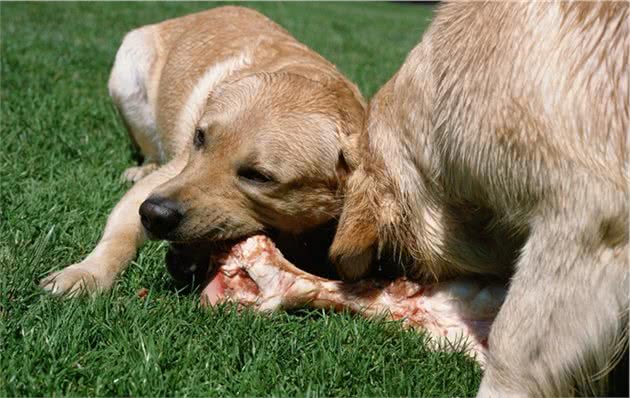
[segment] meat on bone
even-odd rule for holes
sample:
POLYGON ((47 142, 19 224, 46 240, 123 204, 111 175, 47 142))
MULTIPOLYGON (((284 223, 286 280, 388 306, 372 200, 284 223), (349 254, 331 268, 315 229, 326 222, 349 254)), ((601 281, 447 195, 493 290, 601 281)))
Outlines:
POLYGON ((468 351, 482 366, 485 361, 488 335, 491 324, 505 296, 505 287, 494 284, 484 284, 476 280, 464 279, 429 285, 424 285, 402 278, 391 281, 379 280, 367 280, 351 283, 326 279, 304 272, 285 259, 269 238, 257 235, 235 245, 227 255, 214 260, 214 274, 202 292, 202 304, 213 305, 227 300, 265 312, 302 307, 326 308, 336 310, 347 310, 370 317, 383 317, 387 319, 400 321, 406 326, 426 331, 432 338, 432 344, 439 349, 455 347, 457 343, 465 342, 468 351))

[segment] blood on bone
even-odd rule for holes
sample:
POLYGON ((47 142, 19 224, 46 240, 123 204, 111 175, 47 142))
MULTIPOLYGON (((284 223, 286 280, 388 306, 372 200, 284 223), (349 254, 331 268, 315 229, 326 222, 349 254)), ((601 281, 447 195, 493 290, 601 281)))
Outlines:
POLYGON ((211 260, 214 266, 213 274, 202 292, 202 304, 213 305, 223 301, 230 301, 265 312, 302 307, 326 308, 337 311, 346 310, 370 317, 378 317, 399 321, 406 326, 422 330, 429 334, 436 349, 447 349, 457 343, 464 341, 468 352, 483 365, 487 348, 487 339, 491 324, 504 298, 505 288, 501 286, 484 286, 480 282, 471 280, 458 280, 437 284, 425 285, 403 278, 391 281, 379 280, 365 280, 353 283, 329 280, 304 272, 285 259, 269 238, 258 234, 234 246, 229 253, 211 260))

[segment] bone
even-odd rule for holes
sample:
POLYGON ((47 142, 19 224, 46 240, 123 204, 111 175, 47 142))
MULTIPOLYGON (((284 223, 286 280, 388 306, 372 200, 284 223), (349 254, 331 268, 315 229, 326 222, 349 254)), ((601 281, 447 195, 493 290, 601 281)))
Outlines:
POLYGON ((462 348, 483 366, 486 360, 487 339, 491 324, 505 296, 505 287, 497 285, 485 285, 478 281, 466 279, 460 279, 437 284, 420 284, 402 277, 393 281, 375 280, 365 280, 353 283, 329 280, 304 272, 285 259, 269 238, 260 235, 252 237, 233 247, 228 255, 220 259, 214 259, 215 274, 200 295, 203 305, 215 305, 226 300, 264 312, 283 310, 301 307, 324 308, 339 311, 346 310, 368 317, 401 321, 404 326, 424 331, 431 337, 431 346, 438 350, 462 348))

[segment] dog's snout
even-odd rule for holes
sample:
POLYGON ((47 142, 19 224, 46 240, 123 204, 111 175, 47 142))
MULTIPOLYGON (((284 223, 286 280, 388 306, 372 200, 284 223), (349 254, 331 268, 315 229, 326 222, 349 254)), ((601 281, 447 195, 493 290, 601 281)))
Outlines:
POLYGON ((150 197, 141 204, 139 211, 143 226, 154 236, 158 238, 165 238, 167 234, 176 228, 184 216, 178 209, 177 203, 171 200, 158 197, 150 197))

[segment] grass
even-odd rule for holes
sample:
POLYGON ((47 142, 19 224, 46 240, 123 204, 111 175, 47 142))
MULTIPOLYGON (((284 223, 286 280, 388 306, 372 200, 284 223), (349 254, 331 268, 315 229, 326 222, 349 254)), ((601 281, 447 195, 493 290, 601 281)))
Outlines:
MULTIPOLYGON (((81 260, 96 244, 109 211, 128 187, 119 181, 120 173, 133 162, 127 135, 107 96, 106 83, 115 52, 126 30, 209 7, 202 3, 2 3, 1 8, 0 283, 0 396, 98 395, 287 396, 474 396, 480 379, 480 368, 460 354, 428 352, 422 334, 402 330, 396 323, 369 321, 346 314, 312 311, 264 316, 249 312, 237 313, 230 307, 207 310, 200 308, 197 295, 177 293, 164 270, 165 245, 156 242, 148 243, 111 293, 95 298, 61 300, 42 293, 36 282, 48 272, 81 260), (135 292, 144 287, 151 289, 147 298, 139 299, 135 292)), ((394 73, 425 28, 432 13, 431 7, 404 4, 298 3, 256 3, 252 5, 291 31, 295 36, 338 65, 369 97, 394 73)))

